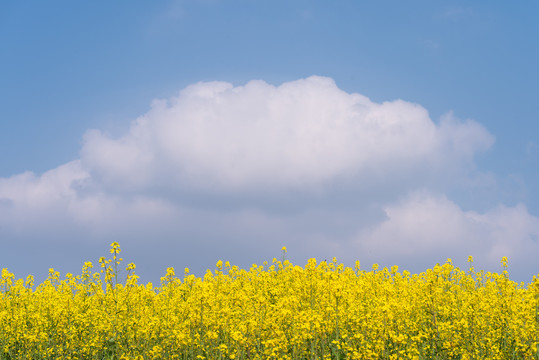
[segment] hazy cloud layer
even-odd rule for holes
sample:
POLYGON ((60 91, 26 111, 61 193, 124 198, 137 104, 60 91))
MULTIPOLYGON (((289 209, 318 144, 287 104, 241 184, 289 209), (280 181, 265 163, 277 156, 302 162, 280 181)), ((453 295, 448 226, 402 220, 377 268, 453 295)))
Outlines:
POLYGON ((339 89, 331 79, 315 76, 275 86, 257 80, 239 87, 221 81, 190 85, 171 99, 154 101, 150 111, 134 121, 123 136, 114 138, 99 130, 87 131, 80 158, 38 176, 30 172, 0 179, 0 232, 39 241, 40 237, 68 238, 80 232, 88 242, 95 238, 128 241, 142 244, 148 239, 172 246, 188 247, 192 253, 183 257, 206 264, 216 258, 202 259, 205 251, 225 256, 237 254, 248 262, 257 260, 263 252, 286 244, 300 261, 309 256, 326 257, 336 255, 344 261, 359 259, 403 266, 432 265, 433 260, 475 255, 486 265, 493 265, 503 255, 512 256, 519 261, 523 273, 531 271, 533 262, 528 254, 538 251, 539 219, 529 213, 523 204, 508 208, 502 205, 484 212, 465 211, 444 195, 442 183, 459 186, 461 178, 474 177, 474 157, 491 146, 495 138, 475 121, 460 121, 450 114, 435 123, 422 106, 400 100, 375 104, 363 95, 347 93, 339 89))

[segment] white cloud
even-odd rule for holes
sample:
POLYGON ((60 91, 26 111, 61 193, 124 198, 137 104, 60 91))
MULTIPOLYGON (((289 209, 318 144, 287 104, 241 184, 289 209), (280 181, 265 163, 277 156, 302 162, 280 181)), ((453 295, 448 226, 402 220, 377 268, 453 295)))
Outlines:
POLYGON ((10 228, 18 234, 49 234, 59 230, 63 232, 76 228, 98 235, 106 233, 112 234, 121 229, 131 228, 140 229, 140 224, 155 225, 157 219, 170 218, 177 211, 175 207, 160 199, 137 195, 128 198, 100 191, 87 171, 82 168, 80 161, 76 160, 49 171, 39 176, 29 172, 7 178, 0 179, 0 228, 10 228))
POLYGON ((158 185, 204 189, 244 191, 250 189, 303 189, 327 183, 338 177, 369 173, 379 176, 385 176, 417 167, 440 170, 445 166, 469 163, 477 151, 487 149, 493 142, 493 137, 480 125, 472 121, 462 123, 449 116, 438 125, 431 120, 426 110, 418 105, 400 100, 378 104, 359 94, 349 94, 339 89, 331 79, 315 76, 287 83, 276 87, 261 81, 252 81, 242 87, 220 82, 200 83, 187 87, 177 97, 167 100, 154 101, 151 110, 133 123, 128 133, 116 140, 96 130, 87 133, 81 155, 83 164, 108 185, 138 190, 158 185))
POLYGON ((52 221, 61 221, 68 215, 73 202, 77 196, 76 184, 89 176, 80 166, 80 161, 73 161, 46 172, 39 177, 31 172, 27 172, 7 178, 0 178, 0 221, 6 227, 11 227, 20 232, 35 231, 40 227, 45 226, 52 221))
POLYGON ((134 121, 123 136, 114 138, 99 130, 87 131, 80 158, 38 176, 29 172, 0 180, 0 234, 15 233, 35 239, 82 234, 87 238, 178 243, 184 259, 193 260, 192 253, 213 252, 240 256, 244 252, 264 251, 285 245, 303 256, 337 256, 346 261, 358 259, 404 264, 420 263, 426 267, 449 256, 465 258, 470 253, 490 264, 507 254, 531 269, 530 254, 537 253, 538 219, 530 214, 523 205, 512 207, 500 206, 481 213, 463 210, 444 195, 437 195, 437 184, 444 182, 462 186, 459 177, 474 173, 474 156, 492 146, 494 139, 480 124, 470 120, 462 122, 449 113, 438 123, 433 122, 424 107, 401 100, 377 103, 360 94, 350 94, 339 89, 331 79, 315 76, 274 86, 258 80, 239 87, 223 82, 198 83, 188 87, 171 99, 154 101, 150 111, 134 121), (426 187, 431 191, 409 194, 410 190, 426 187))
POLYGON ((512 207, 498 206, 483 213, 462 210, 459 206, 440 194, 433 194, 427 191, 418 191, 406 197, 399 202, 384 207, 387 219, 361 231, 354 241, 361 250, 369 253, 372 257, 396 263, 404 262, 413 266, 414 262, 419 262, 421 266, 432 266, 433 261, 442 262, 449 257, 460 260, 466 259, 468 255, 472 255, 484 266, 498 270, 501 257, 506 255, 521 272, 524 267, 532 268, 534 262, 531 256, 539 251, 539 219, 529 213, 523 203, 512 207))

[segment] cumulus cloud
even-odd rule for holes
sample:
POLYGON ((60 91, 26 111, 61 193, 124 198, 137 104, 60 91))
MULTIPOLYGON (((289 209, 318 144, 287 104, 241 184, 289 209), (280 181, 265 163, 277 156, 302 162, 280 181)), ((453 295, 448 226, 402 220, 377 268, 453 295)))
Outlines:
POLYGON ((77 196, 76 185, 79 181, 83 180, 89 176, 80 166, 80 161, 73 161, 46 172, 40 176, 36 176, 33 172, 27 172, 7 178, 0 178, 0 223, 14 228, 18 231, 32 230, 48 223, 53 219, 63 219, 69 212, 74 200, 77 196))
POLYGON ((378 104, 359 94, 349 94, 339 89, 332 79, 315 76, 274 86, 261 81, 252 81, 242 87, 222 82, 199 83, 185 88, 177 97, 153 102, 151 110, 133 123, 127 134, 115 139, 99 131, 90 131, 86 134, 81 156, 82 163, 107 185, 139 190, 157 185, 223 191, 242 191, 255 189, 304 189, 330 182, 336 178, 368 173, 382 176, 416 167, 439 169, 445 166, 470 163, 476 153, 491 146, 494 138, 480 125, 472 121, 459 122, 449 115, 436 125, 430 118, 427 111, 421 106, 400 100, 378 104))
MULTIPOLYGON (((494 137, 478 122, 458 120, 451 112, 435 123, 422 106, 401 100, 376 103, 361 94, 342 92, 330 78, 314 76, 276 86, 253 80, 242 87, 223 82, 205 82, 189 86, 170 99, 154 101, 149 111, 134 121, 124 135, 115 138, 100 130, 90 130, 85 134, 80 158, 39 175, 28 172, 0 180, 0 234, 16 234, 34 239, 81 233, 89 241, 93 238, 139 242, 151 239, 181 246, 183 259, 192 260, 199 254, 214 252, 217 257, 286 246, 304 256, 329 257, 337 254, 344 260, 367 259, 378 262, 432 265, 432 255, 444 258, 481 254, 489 264, 505 255, 528 261, 527 254, 537 252, 538 220, 522 205, 511 207, 500 206, 481 213, 463 210, 435 187, 439 182, 458 183, 459 176, 467 176, 474 171, 474 157, 493 146, 494 137), (426 187, 429 191, 409 192, 426 187), (239 201, 242 206, 229 206, 239 201)), ((158 250, 146 249, 146 255, 158 250)))
POLYGON ((434 194, 425 190, 415 192, 396 202, 388 205, 384 208, 386 219, 360 232, 355 241, 361 252, 369 253, 372 258, 384 259, 389 262, 398 263, 404 262, 413 267, 415 262, 420 264, 417 268, 432 266, 433 259, 439 262, 443 262, 450 257, 461 260, 466 259, 468 255, 473 255, 483 267, 499 270, 498 264, 503 256, 508 256, 521 270, 524 264, 530 268, 534 261, 530 254, 536 254, 539 249, 539 218, 531 215, 523 204, 510 207, 500 205, 485 212, 465 211, 442 194, 434 194))
POLYGON ((97 235, 106 232, 113 233, 120 228, 136 228, 142 223, 155 224, 156 219, 170 218, 171 214, 175 214, 175 208, 161 199, 151 198, 145 196, 137 195, 127 198, 100 191, 91 178, 89 172, 82 168, 80 160, 75 160, 37 176, 31 172, 0 179, 0 227, 9 228, 20 234, 44 234, 49 231, 68 230, 77 227, 93 233, 97 235))

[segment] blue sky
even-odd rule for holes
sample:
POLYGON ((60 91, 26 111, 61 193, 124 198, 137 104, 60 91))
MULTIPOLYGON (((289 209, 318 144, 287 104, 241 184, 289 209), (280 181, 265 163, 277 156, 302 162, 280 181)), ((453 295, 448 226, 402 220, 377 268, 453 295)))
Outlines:
POLYGON ((538 1, 461 1, 204 1, 1 2, 0 11, 0 235, 3 243, 0 264, 20 276, 45 274, 51 265, 63 272, 78 272, 83 262, 104 255, 111 241, 120 241, 126 260, 136 262, 142 279, 156 281, 168 266, 202 272, 221 258, 245 267, 279 256, 282 245, 288 246, 290 259, 302 264, 308 257, 337 258, 349 265, 358 258, 367 269, 373 262, 421 271, 449 257, 464 267, 468 254, 476 257, 476 267, 498 271, 500 256, 509 255, 510 273, 516 280, 527 281, 539 271, 535 260, 539 252, 539 48, 538 1))

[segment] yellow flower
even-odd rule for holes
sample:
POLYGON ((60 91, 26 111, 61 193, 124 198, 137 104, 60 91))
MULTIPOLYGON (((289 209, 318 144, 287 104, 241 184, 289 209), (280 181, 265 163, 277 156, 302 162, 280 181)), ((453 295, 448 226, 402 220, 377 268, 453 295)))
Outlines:
MULTIPOLYGON (((463 271, 453 266, 450 260, 418 274, 399 270, 397 264, 387 269, 373 263, 373 271, 359 271, 359 260, 353 269, 338 263, 309 259, 304 266, 274 259, 273 263, 254 264, 247 270, 225 263, 227 272, 209 270, 203 278, 190 275, 187 267, 183 281, 177 278, 174 269, 169 266, 159 288, 151 284, 138 284, 133 262, 127 266, 127 276, 119 277, 113 261, 120 246, 113 243, 113 257, 98 259, 102 269, 95 272, 89 262, 84 263, 81 275, 66 274, 63 279, 52 267, 44 283, 33 288, 33 277, 18 279, 6 269, 2 269, 0 287, 1 352, 13 358, 31 358, 34 353, 50 359, 97 359, 113 357, 120 359, 179 359, 178 354, 192 354, 191 358, 224 359, 284 359, 309 358, 330 359, 337 353, 348 359, 419 359, 426 355, 442 359, 507 358, 530 359, 535 357, 539 295, 539 278, 535 277, 528 286, 511 282, 506 271, 507 258, 502 258, 503 272, 497 273, 463 271)), ((221 270, 223 263, 220 259, 215 265, 221 270)))

